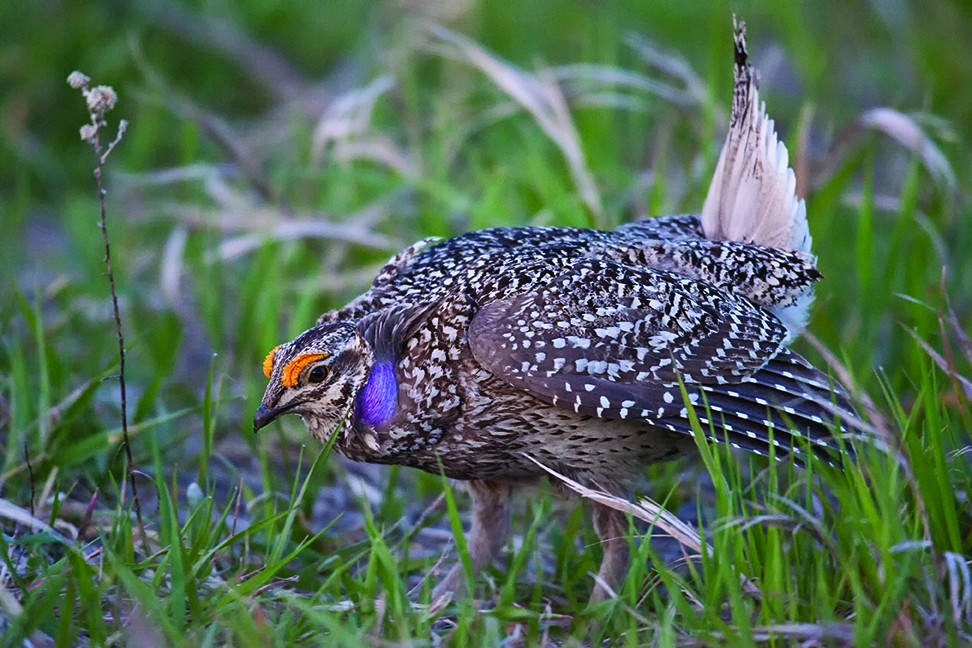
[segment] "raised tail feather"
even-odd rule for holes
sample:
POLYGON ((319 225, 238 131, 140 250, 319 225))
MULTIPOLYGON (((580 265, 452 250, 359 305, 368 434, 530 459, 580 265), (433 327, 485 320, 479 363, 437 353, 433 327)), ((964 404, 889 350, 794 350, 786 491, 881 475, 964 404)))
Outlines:
POLYGON ((766 116, 765 107, 759 100, 757 74, 748 62, 745 41, 745 22, 738 22, 735 35, 734 93, 729 131, 702 212, 702 226, 707 238, 749 243, 810 253, 812 241, 807 224, 805 202, 796 196, 795 175, 788 165, 788 154, 785 145, 778 140, 773 121, 766 116))
MULTIPOLYGON (((789 166, 786 146, 778 140, 773 119, 768 118, 758 95, 758 76, 747 60, 744 21, 736 24, 735 47, 734 88, 730 126, 702 211, 701 222, 706 238, 742 242, 810 253, 812 245, 807 219, 805 201, 797 196, 795 174, 789 166)), ((786 325, 789 333, 787 342, 792 341, 806 325, 813 298, 813 290, 807 289, 794 305, 772 310, 786 325)))

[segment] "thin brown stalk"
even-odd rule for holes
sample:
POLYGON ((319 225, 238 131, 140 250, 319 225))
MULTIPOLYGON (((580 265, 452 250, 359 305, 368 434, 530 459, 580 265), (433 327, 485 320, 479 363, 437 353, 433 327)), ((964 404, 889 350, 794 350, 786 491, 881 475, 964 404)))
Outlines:
POLYGON ((105 191, 103 185, 103 163, 118 140, 114 141, 102 156, 97 133, 95 139, 95 149, 97 156, 95 174, 100 204, 100 226, 103 236, 106 271, 110 289, 119 350, 119 376, 122 435, 134 505, 139 532, 146 556, 150 554, 141 511, 135 476, 135 466, 132 454, 127 422, 127 404, 125 370, 126 366, 125 347, 116 288, 110 254, 110 245, 106 219, 105 191))
POLYGON ((107 125, 105 114, 113 108, 117 97, 113 89, 105 86, 89 87, 89 78, 76 71, 67 80, 72 87, 81 89, 87 102, 91 123, 81 128, 81 135, 93 148, 96 158, 95 176, 100 206, 100 220, 99 225, 103 235, 106 271, 109 284, 119 351, 119 376, 122 437, 127 463, 129 482, 131 487, 139 534, 145 554, 151 555, 142 517, 135 476, 135 470, 127 422, 127 401, 125 371, 126 367, 126 353, 116 287, 111 259, 109 238, 106 216, 105 188, 103 182, 103 167, 107 158, 121 140, 127 126, 125 119, 120 122, 116 137, 104 149, 101 144, 101 128, 107 125))

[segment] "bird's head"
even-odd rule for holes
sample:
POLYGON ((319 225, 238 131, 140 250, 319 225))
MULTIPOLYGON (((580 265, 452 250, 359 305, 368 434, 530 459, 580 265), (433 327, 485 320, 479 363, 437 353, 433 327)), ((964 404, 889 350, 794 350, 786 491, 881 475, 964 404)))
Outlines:
POLYGON ((269 380, 262 402, 254 418, 254 432, 259 430, 283 414, 294 413, 300 415, 310 432, 322 441, 326 441, 344 421, 355 402, 355 397, 365 384, 372 361, 372 352, 357 333, 356 320, 323 324, 307 330, 292 341, 278 346, 269 353, 264 362, 264 371, 269 380))

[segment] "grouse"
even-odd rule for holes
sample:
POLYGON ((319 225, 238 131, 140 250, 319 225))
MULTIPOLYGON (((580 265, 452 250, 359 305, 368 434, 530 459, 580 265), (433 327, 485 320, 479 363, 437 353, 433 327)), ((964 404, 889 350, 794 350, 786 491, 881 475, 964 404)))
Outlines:
MULTIPOLYGON (((263 366, 270 381, 253 423, 256 431, 285 413, 297 413, 314 436, 325 442, 335 433, 334 450, 354 460, 413 467, 466 482, 473 499, 468 546, 474 569, 482 568, 507 541, 510 492, 543 476, 540 463, 582 483, 623 490, 629 488, 646 465, 676 458, 694 449, 692 411, 708 437, 758 454, 804 455, 835 448, 835 416, 854 417, 846 391, 786 346, 803 328, 818 278, 803 200, 798 200, 786 150, 758 99, 756 74, 747 61, 744 23, 735 33, 734 93, 729 133, 701 214, 642 219, 610 231, 556 227, 492 228, 441 241, 426 238, 391 258, 366 292, 343 308, 322 315, 315 326, 270 352, 263 366)), ((594 523, 605 549, 599 576, 615 584, 627 570, 627 522, 621 513, 595 504, 594 523)), ((453 591, 463 575, 458 565, 436 588, 436 595, 453 591)))

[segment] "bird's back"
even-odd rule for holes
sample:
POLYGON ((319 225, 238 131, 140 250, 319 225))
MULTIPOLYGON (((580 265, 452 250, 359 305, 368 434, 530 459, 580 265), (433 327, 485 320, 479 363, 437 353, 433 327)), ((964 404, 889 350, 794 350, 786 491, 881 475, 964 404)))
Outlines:
POLYGON ((774 440, 781 454, 798 445, 787 433, 789 424, 819 445, 828 443, 831 398, 828 378, 784 347, 787 329, 768 309, 803 291, 819 277, 811 261, 797 252, 703 239, 699 218, 680 216, 638 221, 613 232, 565 228, 498 228, 471 233, 393 258, 369 292, 336 316, 343 319, 428 305, 398 360, 398 411, 377 437, 379 451, 362 446, 348 452, 357 459, 409 465, 437 472, 440 464, 449 476, 471 479, 528 477, 538 470, 526 455, 538 457, 574 474, 583 473, 604 482, 650 463, 679 456, 691 442, 691 421, 683 397, 698 407, 703 425, 711 421, 710 436, 766 455, 774 440))

